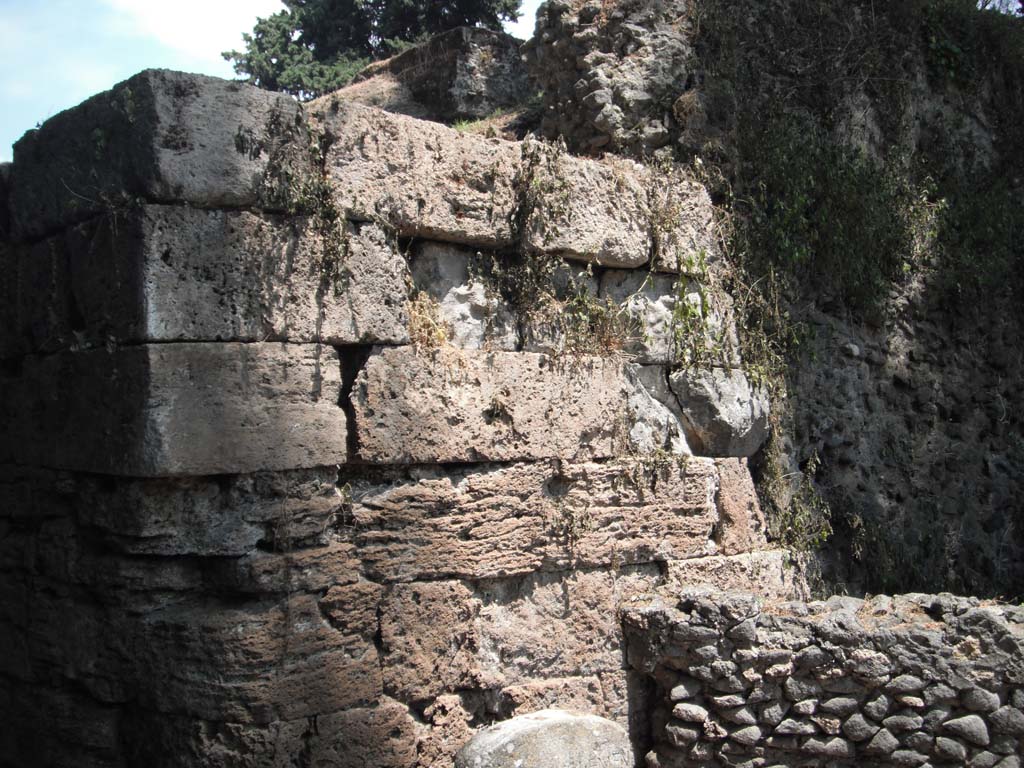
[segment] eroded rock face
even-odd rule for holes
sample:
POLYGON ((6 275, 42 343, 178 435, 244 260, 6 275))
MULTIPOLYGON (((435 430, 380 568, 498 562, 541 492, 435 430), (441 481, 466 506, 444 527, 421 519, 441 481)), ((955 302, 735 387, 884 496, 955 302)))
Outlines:
POLYGON ((376 463, 498 461, 559 458, 568 459, 617 457, 626 453, 631 445, 643 452, 665 447, 682 453, 681 435, 674 417, 647 393, 620 361, 605 358, 559 359, 528 353, 419 353, 406 349, 385 349, 372 356, 359 376, 353 392, 356 438, 361 459, 376 463))
POLYGON ((470 275, 470 269, 475 259, 475 252, 464 248, 432 242, 425 242, 418 246, 411 260, 412 279, 417 289, 425 292, 436 301, 441 319, 449 332, 449 342, 456 347, 466 349, 487 349, 513 351, 518 347, 518 332, 513 311, 480 279, 470 275))
POLYGON ((706 455, 747 457, 755 454, 768 436, 768 402, 765 394, 754 389, 743 372, 735 369, 713 368, 712 369, 680 370, 670 376, 671 389, 678 399, 681 407, 688 440, 706 455))
POLYGON ((480 731, 456 756, 455 768, 521 768, 559 765, 568 768, 631 768, 634 764, 632 747, 627 732, 619 724, 591 715, 582 715, 556 710, 546 710, 512 719, 480 731))
POLYGON ((287 126, 304 124, 303 108, 289 96, 214 78, 162 70, 147 70, 45 123, 43 127, 27 133, 17 144, 11 175, 11 213, 15 238, 38 237, 71 223, 77 223, 123 203, 131 203, 140 198, 154 202, 182 202, 204 208, 245 208, 260 203, 260 184, 271 158, 270 149, 287 126))
POLYGON ((524 48, 531 74, 542 85, 548 110, 541 128, 548 136, 564 135, 578 151, 627 150, 639 155, 649 154, 668 145, 680 130, 672 107, 685 90, 693 64, 691 21, 682 2, 651 3, 629 0, 610 7, 595 0, 591 2, 545 2, 538 14, 536 35, 524 48))

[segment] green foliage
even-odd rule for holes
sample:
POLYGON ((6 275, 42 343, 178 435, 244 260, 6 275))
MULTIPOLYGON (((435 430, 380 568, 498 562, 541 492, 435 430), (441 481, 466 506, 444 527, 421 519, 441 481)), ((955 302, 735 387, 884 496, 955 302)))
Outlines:
POLYGON ((343 86, 370 61, 391 56, 410 43, 455 27, 478 25, 500 30, 502 20, 517 19, 520 0, 449 0, 427 3, 410 0, 284 0, 285 10, 258 20, 252 32, 244 34, 245 50, 224 52, 223 56, 234 63, 235 72, 259 87, 291 93, 301 98, 311 98, 343 86))
POLYGON ((854 310, 871 311, 886 297, 888 287, 909 272, 918 236, 919 199, 912 184, 893 165, 883 166, 858 151, 835 142, 806 115, 797 114, 777 116, 755 130, 741 148, 748 178, 747 210, 740 231, 751 269, 761 275, 770 267, 787 276, 794 285, 825 298, 838 298, 854 310))
POLYGON ((927 60, 932 74, 965 85, 973 81, 986 70, 994 66, 1006 70, 1008 75, 1018 78, 1024 70, 1024 19, 1006 14, 1005 3, 977 3, 973 0, 918 0, 916 4, 927 60))
POLYGON ((1018 317, 1024 317, 1024 215, 1019 191, 1015 193, 1011 180, 1000 174, 992 174, 963 185, 947 201, 942 218, 936 267, 936 279, 941 292, 939 299, 948 308, 990 308, 994 306, 1010 306, 1018 317))

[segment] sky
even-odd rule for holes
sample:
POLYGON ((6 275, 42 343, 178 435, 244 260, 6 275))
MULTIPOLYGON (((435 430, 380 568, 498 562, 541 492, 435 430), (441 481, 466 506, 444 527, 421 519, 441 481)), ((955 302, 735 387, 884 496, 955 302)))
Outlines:
MULTIPOLYGON (((58 113, 146 68, 168 68, 228 78, 235 77, 230 63, 219 55, 223 51, 242 47, 241 33, 251 30, 257 17, 265 17, 284 7, 277 0, 67 0, 0 0, 0 163, 12 160, 11 145, 26 131, 58 113)), ((523 40, 531 36, 538 0, 523 0, 521 20, 506 29, 523 40)))

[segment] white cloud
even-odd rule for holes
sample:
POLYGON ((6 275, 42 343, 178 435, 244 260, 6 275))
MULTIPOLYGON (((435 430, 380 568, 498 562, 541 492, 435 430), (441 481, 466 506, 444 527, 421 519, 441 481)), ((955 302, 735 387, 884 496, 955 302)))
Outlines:
POLYGON ((257 17, 266 17, 284 8, 279 0, 178 0, 174 4, 155 0, 102 0, 116 15, 111 20, 117 31, 123 34, 148 38, 189 58, 211 62, 221 62, 221 51, 239 48, 242 44, 241 33, 251 31, 257 17))

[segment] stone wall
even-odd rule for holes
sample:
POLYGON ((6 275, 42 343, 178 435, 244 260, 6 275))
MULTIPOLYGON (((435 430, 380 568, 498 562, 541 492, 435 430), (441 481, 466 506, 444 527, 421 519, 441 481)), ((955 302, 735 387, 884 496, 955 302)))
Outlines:
POLYGON ((746 594, 694 591, 672 600, 658 598, 628 607, 623 614, 630 666, 647 674, 657 687, 653 750, 647 755, 647 766, 794 766, 1019 766, 1024 747, 1024 609, 943 595, 878 596, 865 600, 837 597, 813 603, 763 601, 746 594))
MULTIPOLYGON (((482 725, 550 707, 591 711, 627 724, 640 750, 648 739, 648 682, 626 666, 617 611, 643 592, 702 583, 792 597, 802 586, 783 553, 769 549, 746 460, 764 437, 763 405, 728 354, 704 374, 715 386, 669 377, 677 350, 671 316, 680 303, 711 313, 699 275, 678 274, 706 238, 711 203, 697 184, 675 186, 677 215, 663 216, 664 188, 651 170, 629 161, 582 161, 538 144, 487 139, 333 98, 302 107, 286 97, 204 77, 150 70, 56 117, 17 143, 6 202, 13 233, 4 245, 0 335, 0 717, 0 762, 62 766, 199 765, 443 766, 482 725), (597 341, 596 314, 571 327, 559 319, 578 306, 630 319, 632 332, 597 341), (500 276, 543 275, 543 307, 526 307, 500 276)), ((720 338, 732 335, 726 302, 713 315, 720 338)))
MULTIPOLYGON (((976 211, 948 220, 940 214, 914 233, 920 253, 899 252, 903 274, 885 277, 867 308, 843 300, 842 280, 829 277, 827 252, 771 265, 798 285, 811 272, 811 289, 789 292, 783 314, 797 336, 785 375, 789 417, 778 430, 782 470, 769 479, 776 488, 815 465, 814 485, 831 507, 834 537, 823 550, 824 578, 835 590, 853 593, 912 590, 1019 596, 1024 579, 1024 520, 1019 499, 1024 491, 1024 400, 1015 384, 1024 370, 1018 342, 1022 327, 1018 299, 1004 295, 1019 273, 1019 238, 1000 239, 976 211), (1009 268, 990 258, 1000 245, 1014 250, 1009 268), (978 226, 973 246, 959 233, 978 226)), ((765 126, 780 115, 805 117, 797 137, 814 125, 828 143, 876 161, 879 185, 902 173, 932 214, 982 197, 999 179, 1013 179, 1011 196, 979 206, 1020 208, 1020 81, 986 54, 964 52, 957 77, 936 70, 937 39, 928 44, 910 4, 889 4, 884 14, 855 5, 789 1, 749 4, 726 1, 551 0, 540 7, 535 36, 525 48, 530 71, 544 89, 543 135, 563 138, 575 153, 692 158, 728 178, 718 199, 727 215, 745 216, 760 184, 786 186, 788 179, 740 178, 739 167, 773 151, 763 146, 765 126), (819 39, 847 40, 842 46, 819 47, 819 39), (901 72, 897 89, 888 88, 893 71, 901 72)), ((762 284, 768 269, 758 253, 744 254, 742 243, 733 266, 746 259, 756 266, 739 284, 762 284)), ((824 223, 842 244, 842 233, 876 226, 853 213, 849 220, 824 223)), ((892 254, 870 252, 864 243, 865 267, 892 254)), ((768 480, 767 462, 757 460, 754 475, 768 480)))

